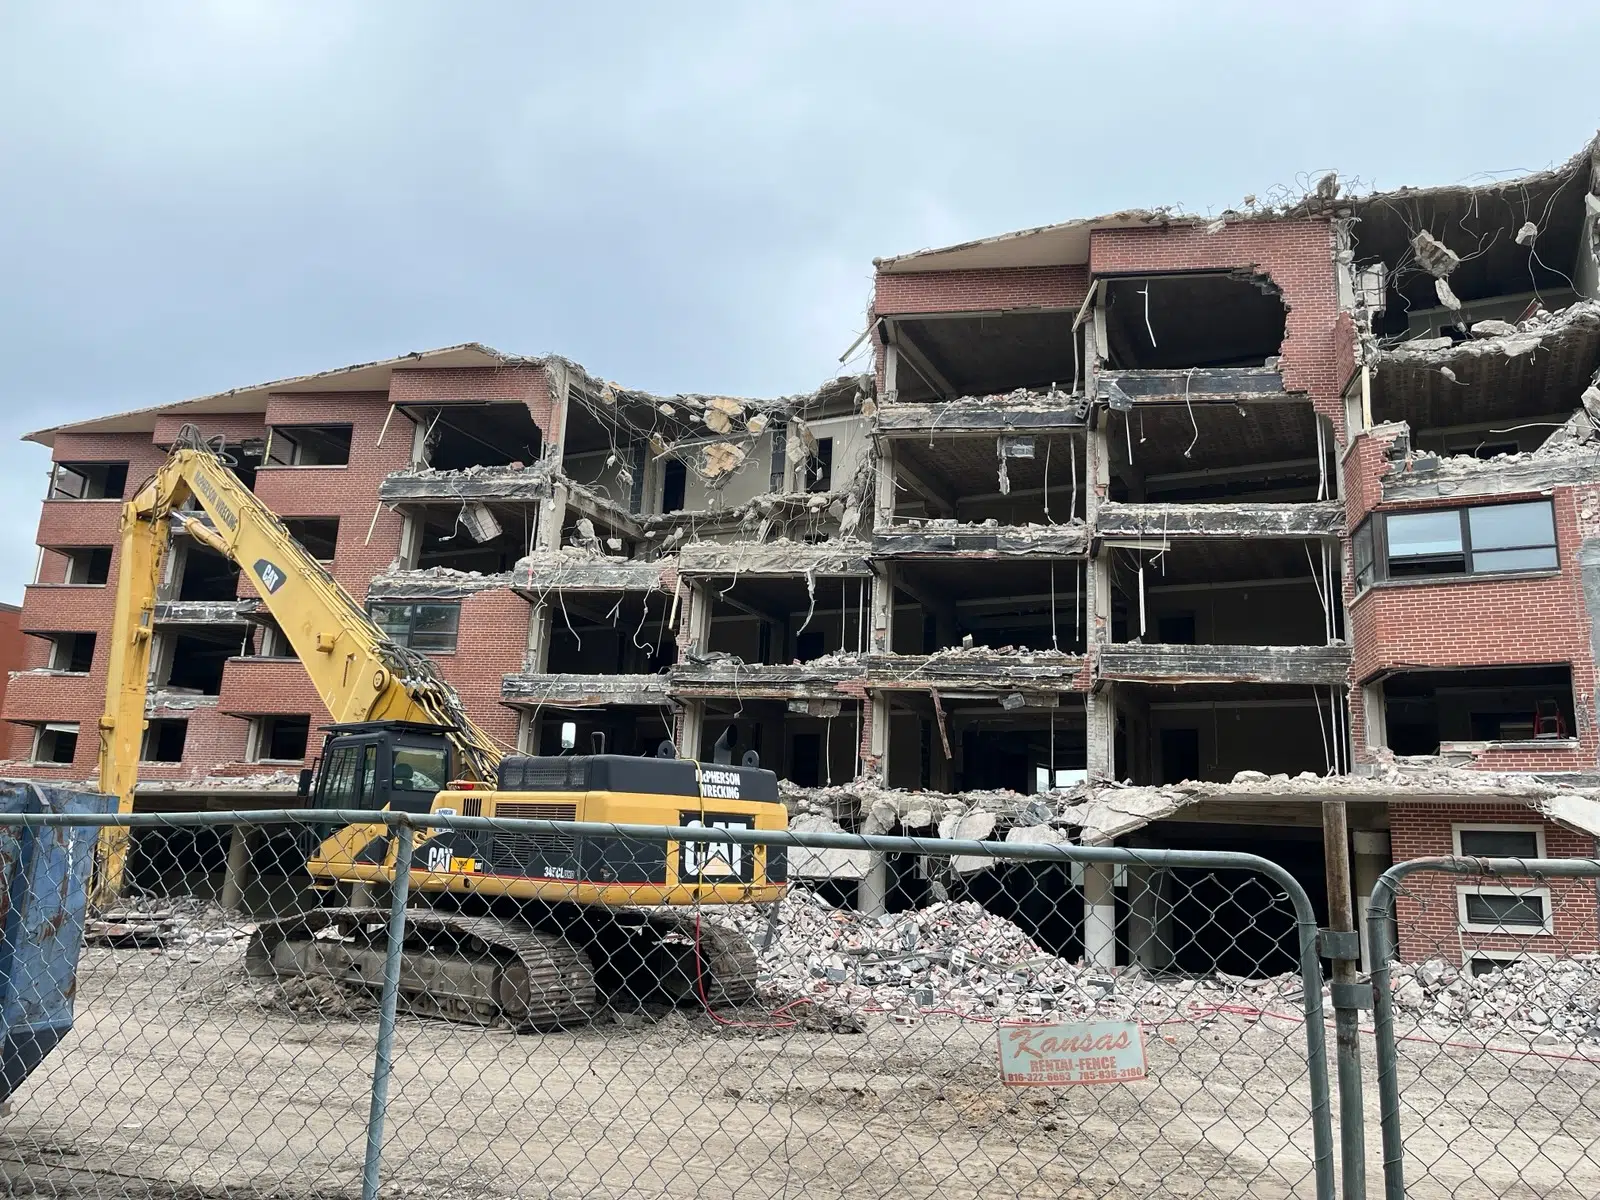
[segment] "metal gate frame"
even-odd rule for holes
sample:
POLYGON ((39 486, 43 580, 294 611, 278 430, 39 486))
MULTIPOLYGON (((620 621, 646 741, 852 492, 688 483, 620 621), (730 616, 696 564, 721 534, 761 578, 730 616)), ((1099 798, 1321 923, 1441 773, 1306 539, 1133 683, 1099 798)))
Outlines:
MULTIPOLYGON (((814 832, 802 833, 732 829, 491 818, 365 810, 275 809, 244 812, 80 814, 0 814, 0 826, 87 826, 133 828, 217 827, 279 825, 379 824, 414 835, 397 838, 396 879, 389 896, 390 922, 384 967, 362 1181, 362 1200, 377 1200, 381 1179, 383 1139, 393 1061, 401 963, 415 834, 429 829, 585 836, 853 850, 946 857, 967 854, 1009 861, 1175 867, 1253 872, 1278 884, 1293 906, 1299 943, 1298 967, 1302 983, 1316 1200, 1335 1200, 1334 1145, 1319 932, 1313 904, 1301 885, 1284 867, 1258 856, 1238 852, 1143 849, 814 832)), ((1359 1118, 1354 1127, 1341 1129, 1348 1164, 1351 1138, 1359 1147, 1362 1131, 1359 1118)), ((1346 1191, 1362 1186, 1359 1173, 1345 1180, 1346 1191)), ((1352 1100, 1341 1087, 1342 1114, 1352 1100)), ((1358 1077, 1354 1102, 1360 1118, 1358 1077)))
POLYGON ((1504 876, 1537 879, 1562 878, 1600 878, 1600 859, 1520 859, 1447 856, 1409 860, 1390 867, 1375 884, 1368 907, 1368 927, 1372 950, 1372 975, 1375 1037, 1385 1192, 1385 1200, 1406 1200, 1403 1136, 1391 965, 1399 952, 1391 937, 1400 885, 1409 875, 1425 871, 1464 876, 1504 876))

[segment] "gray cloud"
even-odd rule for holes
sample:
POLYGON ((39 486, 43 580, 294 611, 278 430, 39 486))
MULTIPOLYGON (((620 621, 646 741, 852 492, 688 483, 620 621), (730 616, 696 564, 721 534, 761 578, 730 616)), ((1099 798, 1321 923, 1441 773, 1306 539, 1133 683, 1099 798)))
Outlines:
POLYGON ((1334 166, 1381 186, 1455 181, 1484 170, 1533 169, 1571 155, 1594 131, 1587 72, 1600 16, 1575 6, 1424 5, 1398 16, 1390 5, 771 4, 295 3, 290 0, 121 4, 36 0, 0 9, 0 486, 11 519, 0 525, 0 598, 16 599, 34 564, 32 537, 48 454, 15 438, 43 425, 468 339, 529 353, 555 349, 632 386, 775 394, 816 385, 861 326, 873 257, 1136 204, 1217 208, 1334 166))

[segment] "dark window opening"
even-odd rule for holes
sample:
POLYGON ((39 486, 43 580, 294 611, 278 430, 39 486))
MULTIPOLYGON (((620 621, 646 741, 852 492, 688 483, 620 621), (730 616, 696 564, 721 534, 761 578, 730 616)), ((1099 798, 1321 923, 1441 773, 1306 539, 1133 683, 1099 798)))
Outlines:
POLYGON ((663 463, 662 478, 662 500, 661 511, 665 513, 682 511, 686 500, 687 470, 685 464, 677 459, 668 457, 663 463))
POLYGON ((1149 369, 1259 367, 1278 354, 1285 335, 1287 310, 1276 288, 1265 277, 1209 273, 1181 273, 1109 280, 1106 289, 1106 333, 1112 366, 1132 370, 1149 369))
POLYGON ((1531 859, 1541 857, 1541 832, 1535 828, 1518 829, 1463 828, 1457 831, 1460 855, 1474 857, 1531 859))
POLYGON ((1334 767, 1328 730, 1332 725, 1327 688, 1276 684, 1233 683, 1165 685, 1124 682, 1117 685, 1119 776, 1140 785, 1172 784, 1188 780, 1229 784, 1241 770, 1296 776, 1305 771, 1323 777, 1334 767))
POLYGON ((185 548, 182 569, 176 599, 183 601, 198 601, 219 602, 237 598, 240 569, 237 563, 197 542, 190 541, 185 548))
POLYGON ((758 753, 762 766, 801 786, 835 786, 856 777, 859 765, 858 727, 859 707, 854 701, 803 701, 749 700, 737 701, 731 698, 708 700, 700 745, 695 756, 704 762, 713 762, 715 743, 726 734, 732 746, 732 761, 737 764, 748 750, 758 753))
POLYGON ((1501 926, 1512 928, 1543 928, 1546 921, 1545 899, 1541 894, 1522 892, 1500 892, 1478 891, 1464 894, 1464 907, 1466 920, 1470 925, 1501 926))
POLYGON ((1015 436, 964 436, 900 438, 895 443, 894 519, 897 523, 949 518, 976 524, 992 519, 1003 525, 1060 524, 1084 516, 1086 455, 1077 435, 1031 434, 1015 436), (1002 493, 1002 465, 1006 489, 1002 493))
POLYGON ((1196 644, 1196 614, 1191 611, 1166 615, 1159 618, 1157 623, 1160 642, 1168 644, 1196 644))
POLYGON ((1439 753, 1442 742, 1515 742, 1561 740, 1576 736, 1570 668, 1569 664, 1446 671, 1410 671, 1393 674, 1382 682, 1387 747, 1398 755, 1431 755, 1439 753))
POLYGON ((350 425, 290 425, 272 427, 268 438, 266 466, 344 466, 349 462, 353 431, 350 425))
POLYGON ((224 666, 228 659, 239 654, 242 648, 242 638, 239 634, 209 636, 197 633, 172 635, 170 666, 164 680, 158 679, 157 687, 206 695, 220 695, 224 666))
POLYGON ((832 475, 834 440, 830 438, 819 438, 816 453, 807 457, 804 469, 804 490, 811 493, 828 492, 832 486, 832 475))
POLYGON ((74 761, 79 737, 79 725, 70 723, 51 723, 39 727, 36 737, 33 757, 35 762, 57 764, 70 764, 74 761))
POLYGON ((86 673, 91 670, 97 638, 94 632, 70 632, 57 634, 53 636, 50 663, 51 669, 75 673, 86 673))
POLYGON ((271 716, 258 718, 255 731, 255 761, 297 762, 305 759, 310 723, 309 716, 271 716))
POLYGON ((985 560, 980 564, 958 561, 916 560, 899 563, 891 648, 897 654, 920 654, 961 647, 969 636, 974 647, 1056 650, 1071 654, 1083 653, 1085 642, 1083 607, 1086 596, 1082 560, 1065 558, 1056 560, 985 560))
POLYGON ((418 508, 416 520, 423 522, 416 564, 421 570, 436 567, 493 574, 510 571, 532 542, 535 507, 526 505, 469 505, 464 508, 452 505, 418 508))
MULTIPOLYGON (((1180 394, 1173 403, 1139 401, 1131 413, 1111 413, 1106 426, 1109 441, 1110 499, 1121 502, 1198 503, 1244 499, 1267 503, 1307 502, 1335 495, 1339 472, 1327 437, 1323 443, 1324 461, 1319 467, 1318 418, 1311 403, 1296 400, 1255 403, 1210 402, 1200 396, 1186 403, 1180 394)), ((1061 502, 1057 481, 1067 481, 1058 446, 1050 464, 1053 513, 1061 502)))
POLYGON ((782 665, 796 661, 807 662, 832 653, 864 650, 871 618, 871 581, 857 577, 817 576, 810 591, 804 578, 764 578, 749 576, 736 579, 719 577, 706 580, 703 586, 713 605, 707 651, 729 653, 750 664, 782 665))
POLYGON ((314 558, 320 561, 329 562, 335 558, 339 521, 338 517, 318 518, 285 518, 283 523, 290 534, 301 547, 314 558))
POLYGON ((369 604, 369 612, 373 620, 392 641, 415 650, 434 653, 447 653, 455 651, 457 647, 460 605, 452 603, 375 603, 369 604))
POLYGON ((108 583, 112 552, 111 547, 83 547, 58 551, 65 558, 64 582, 69 585, 92 586, 103 586, 108 583))
POLYGON ((1200 732, 1198 728, 1168 728, 1160 730, 1161 774, 1161 784, 1171 784, 1200 778, 1200 732))
POLYGON ((61 462, 54 465, 49 498, 54 499, 121 499, 125 491, 129 464, 125 462, 88 463, 80 462, 61 462))
POLYGON ((534 465, 542 455, 542 433, 525 403, 466 403, 408 409, 407 413, 424 431, 423 463, 437 470, 456 471, 482 466, 534 465))
POLYGON ((1355 540, 1358 584, 1378 579, 1471 574, 1498 574, 1557 569, 1559 562, 1552 503, 1547 500, 1468 508, 1374 514, 1357 532, 1355 540))
POLYGON ((189 721, 178 719, 156 719, 148 722, 143 740, 140 760, 144 762, 174 763, 182 761, 189 721))
POLYGON ((296 658, 295 653, 281 627, 274 618, 258 613, 247 631, 245 644, 242 654, 246 657, 275 658, 296 658))

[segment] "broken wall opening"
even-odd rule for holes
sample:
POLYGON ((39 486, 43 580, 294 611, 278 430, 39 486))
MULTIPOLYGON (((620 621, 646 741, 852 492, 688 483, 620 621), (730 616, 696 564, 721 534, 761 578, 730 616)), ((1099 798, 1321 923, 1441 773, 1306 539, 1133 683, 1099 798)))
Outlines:
POLYGON ((1075 786, 1087 777, 1087 726, 1082 695, 1023 689, 1005 694, 941 689, 936 705, 931 692, 892 692, 887 762, 889 786, 908 789, 929 788, 942 791, 1007 789, 1026 795, 1075 786))
POLYGON ((283 524, 292 537, 306 552, 319 561, 330 562, 335 558, 339 526, 339 517, 299 517, 283 519, 283 524))
POLYGON ((550 639, 546 670, 552 674, 655 674, 677 661, 676 637, 667 622, 671 612, 671 596, 662 592, 589 592, 562 588, 538 597, 550 614, 550 639))
POLYGON ((973 646, 1000 649, 1009 647, 1083 654, 1086 643, 1086 624, 1083 611, 1087 585, 1087 563, 1083 558, 986 558, 952 555, 943 559, 902 560, 895 564, 895 608, 891 646, 894 653, 921 654, 961 648, 969 636, 973 646))
POLYGON ((48 499, 122 499, 126 486, 129 463, 125 461, 111 462, 58 462, 53 465, 48 499))
POLYGON ((518 560, 530 551, 536 528, 537 507, 525 504, 480 504, 475 502, 458 506, 419 505, 412 508, 412 519, 419 524, 415 567, 419 569, 438 567, 491 574, 510 571, 518 560))
POLYGON ((1188 780, 1228 783, 1242 770, 1296 776, 1306 771, 1321 777, 1334 768, 1336 751, 1342 763, 1342 730, 1348 727, 1342 690, 1296 685, 1242 683, 1158 685, 1119 682, 1115 686, 1117 776, 1141 785, 1174 784, 1188 780))
POLYGON ((38 583, 58 582, 76 586, 103 586, 108 583, 112 556, 112 547, 91 547, 45 548, 40 558, 38 573, 38 583))
POLYGON ((236 627, 199 628, 185 632, 158 635, 163 643, 152 657, 153 686, 158 689, 190 692, 210 696, 220 695, 224 669, 228 659, 238 656, 243 648, 242 631, 236 627))
POLYGON ((710 577, 700 581, 700 593, 713 602, 707 651, 731 654, 750 664, 780 665, 811 661, 833 653, 865 651, 869 646, 873 581, 866 577, 815 576, 809 586, 805 576, 777 577, 710 577))
POLYGON ((1086 454, 1081 434, 1064 433, 1051 435, 947 436, 896 439, 894 520, 935 518, 977 523, 992 519, 1004 525, 1057 524, 1084 517, 1086 454))
POLYGON ((1334 449, 1325 424, 1320 444, 1315 410, 1308 400, 1276 400, 1241 403, 1136 403, 1131 412, 1105 412, 1111 474, 1110 498, 1119 501, 1176 503, 1183 502, 1223 502, 1246 498, 1260 502, 1302 502, 1335 496, 1337 472, 1331 467, 1334 449))
POLYGON ((1075 346, 1079 335, 1073 329, 1076 307, 1063 309, 953 314, 921 314, 886 318, 886 343, 896 346, 895 388, 900 400, 911 402, 967 395, 981 396, 1058 385, 1069 391, 1078 368, 1075 346))
POLYGON ((1399 755, 1432 755, 1440 753, 1442 744, 1461 742, 1517 742, 1562 740, 1577 737, 1570 664, 1451 670, 1415 670, 1392 673, 1381 681, 1387 747, 1399 755))
POLYGON ((1339 580, 1340 557, 1331 543, 1313 539, 1170 538, 1167 549, 1117 547, 1111 558, 1113 641, 1187 645, 1325 645, 1342 636, 1343 610, 1339 580))
POLYGON ((435 406, 405 406, 400 410, 417 425, 414 462, 437 470, 454 471, 486 466, 532 465, 540 460, 544 437, 527 406, 520 403, 454 403, 435 406))
POLYGON ((92 666, 98 636, 93 632, 61 632, 44 635, 49 642, 48 667, 53 670, 81 674, 89 672, 92 666))
POLYGON ((174 538, 171 551, 178 575, 171 599, 182 601, 221 602, 237 599, 240 566, 225 556, 189 538, 174 538))
POLYGON ((799 787, 825 787, 849 782, 858 776, 862 704, 852 699, 743 700, 719 697, 706 699, 701 741, 696 757, 703 762, 713 762, 716 742, 730 729, 733 740, 732 762, 739 763, 745 751, 754 749, 760 756, 762 765, 799 787))
POLYGON ((575 727, 575 754, 589 754, 595 749, 594 735, 602 734, 606 753, 653 757, 663 741, 672 741, 674 737, 671 710, 664 706, 608 705, 601 707, 563 708, 546 704, 529 718, 532 725, 526 739, 533 753, 549 756, 562 755, 562 725, 570 721, 575 727))
POLYGON ((1285 334, 1287 309, 1276 286, 1266 276, 1243 272, 1229 273, 1193 272, 1107 279, 1104 285, 1104 307, 1108 357, 1111 367, 1130 370, 1192 368, 1260 367, 1278 356, 1285 334))
MULTIPOLYGON (((613 407, 599 412, 582 403, 569 403, 562 441, 562 471, 571 479, 589 488, 624 511, 641 512, 645 477, 651 452, 648 443, 637 434, 613 407)), ((655 413, 647 411, 639 415, 647 429, 655 424, 655 413)), ((683 507, 681 494, 677 506, 683 507)))
POLYGON ((176 763, 182 761, 189 723, 186 719, 152 719, 147 722, 141 745, 140 761, 152 763, 176 763))

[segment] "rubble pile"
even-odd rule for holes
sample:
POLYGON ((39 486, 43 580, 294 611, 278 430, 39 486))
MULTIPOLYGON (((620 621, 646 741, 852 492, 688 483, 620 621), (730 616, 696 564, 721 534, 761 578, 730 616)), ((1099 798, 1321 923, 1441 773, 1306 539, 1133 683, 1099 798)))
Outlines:
POLYGON ((142 947, 180 950, 200 946, 229 946, 245 942, 256 930, 253 924, 237 922, 233 914, 207 902, 186 898, 181 898, 145 909, 127 908, 107 911, 85 922, 85 944, 119 948, 142 947))
POLYGON ((793 888, 782 902, 769 945, 770 912, 753 906, 706 912, 706 917, 738 927, 760 951, 760 993, 778 1008, 803 999, 828 1011, 951 1015, 981 1019, 1141 1019, 1155 1022, 1204 1017, 1225 1005, 1294 1014, 1301 990, 1297 976, 1287 975, 1251 981, 1221 974, 1202 979, 1153 979, 1136 968, 1103 968, 1075 964, 1041 949, 1020 927, 972 902, 939 902, 924 909, 874 917, 832 907, 809 890, 793 888))
POLYGON ((1439 958, 1392 967, 1392 990, 1399 1016, 1423 1023, 1458 1027, 1484 1034, 1514 1033, 1534 1037, 1548 1036, 1562 1042, 1600 1044, 1600 956, 1590 954, 1571 957, 1525 956, 1481 976, 1439 958))

